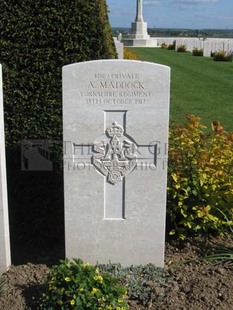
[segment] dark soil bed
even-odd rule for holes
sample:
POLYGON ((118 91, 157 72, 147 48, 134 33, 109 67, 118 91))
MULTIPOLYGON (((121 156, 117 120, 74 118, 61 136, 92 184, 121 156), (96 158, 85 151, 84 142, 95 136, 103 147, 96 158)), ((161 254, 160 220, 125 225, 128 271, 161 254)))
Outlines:
MULTIPOLYGON (((154 291, 154 300, 145 306, 141 305, 134 300, 129 299, 130 309, 136 309, 141 310, 148 309, 159 310, 163 309, 170 310, 229 310, 233 309, 233 264, 231 258, 231 264, 223 261, 196 260, 185 263, 180 263, 187 260, 191 260, 215 253, 219 247, 233 247, 233 236, 229 235, 222 237, 200 237, 190 238, 184 242, 170 241, 166 243, 165 285, 162 287, 155 284, 154 291)), ((36 265, 28 263, 27 265, 13 266, 3 276, 6 282, 0 293, 0 310, 15 310, 36 309, 36 301, 40 293, 44 278, 49 272, 49 268, 45 265, 40 264, 36 265)))

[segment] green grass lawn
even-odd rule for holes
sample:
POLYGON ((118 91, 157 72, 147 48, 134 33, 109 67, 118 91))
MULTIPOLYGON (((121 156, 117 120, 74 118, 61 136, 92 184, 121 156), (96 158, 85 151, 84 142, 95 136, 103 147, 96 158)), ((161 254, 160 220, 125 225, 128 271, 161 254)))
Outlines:
POLYGON ((170 123, 177 123, 184 122, 186 113, 190 113, 200 117, 205 125, 209 127, 213 120, 219 120, 227 131, 233 131, 233 62, 214 62, 212 58, 200 57, 196 57, 189 53, 180 53, 173 51, 157 48, 129 48, 138 54, 141 60, 163 64, 171 67, 171 92, 170 123))

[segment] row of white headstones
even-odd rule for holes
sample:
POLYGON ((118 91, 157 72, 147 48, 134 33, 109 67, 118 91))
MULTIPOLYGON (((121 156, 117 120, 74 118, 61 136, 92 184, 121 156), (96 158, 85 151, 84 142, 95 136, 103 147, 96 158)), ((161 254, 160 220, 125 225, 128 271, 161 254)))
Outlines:
MULTIPOLYGON (((153 38, 157 45, 157 46, 153 45, 153 47, 157 47, 159 48, 165 43, 166 45, 170 45, 174 43, 175 41, 175 49, 177 50, 179 46, 184 45, 186 46, 188 52, 192 52, 195 49, 203 49, 203 56, 206 57, 211 57, 211 53, 215 53, 218 52, 223 51, 227 53, 232 53, 233 51, 233 39, 203 38, 188 38, 182 37, 184 38, 170 37, 159 37, 157 38, 153 38)), ((119 59, 123 59, 123 52, 124 44, 120 42, 122 39, 121 34, 118 39, 114 37, 114 40, 119 59)))
POLYGON ((210 38, 187 38, 183 37, 183 38, 172 37, 168 38, 164 37, 162 38, 157 38, 157 42, 158 46, 160 46, 164 43, 168 45, 173 43, 175 40, 175 45, 176 49, 181 45, 186 45, 187 49, 187 51, 192 52, 195 48, 199 49, 203 49, 203 56, 208 57, 210 57, 212 52, 213 53, 220 51, 224 51, 228 53, 233 52, 233 39, 210 38))

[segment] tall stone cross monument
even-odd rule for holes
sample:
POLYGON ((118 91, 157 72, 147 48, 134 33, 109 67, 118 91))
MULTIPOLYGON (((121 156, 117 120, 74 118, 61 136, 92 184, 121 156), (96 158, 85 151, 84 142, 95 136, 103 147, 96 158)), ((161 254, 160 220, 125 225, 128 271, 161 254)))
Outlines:
POLYGON ((146 40, 150 38, 147 31, 147 22, 144 22, 143 17, 143 0, 137 0, 137 9, 135 21, 136 22, 132 22, 131 27, 130 36, 128 36, 132 39, 146 40))
POLYGON ((137 10, 135 22, 143 22, 142 6, 142 0, 137 0, 137 10))

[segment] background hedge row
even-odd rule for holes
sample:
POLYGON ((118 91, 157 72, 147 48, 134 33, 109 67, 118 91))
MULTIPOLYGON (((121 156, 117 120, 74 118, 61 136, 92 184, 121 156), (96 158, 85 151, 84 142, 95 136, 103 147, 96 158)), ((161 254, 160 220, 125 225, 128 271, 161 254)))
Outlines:
POLYGON ((13 263, 22 263, 28 261, 47 261, 62 257, 64 250, 64 223, 63 184, 61 159, 62 137, 62 66, 76 62, 86 61, 99 59, 116 58, 116 53, 108 20, 106 0, 8 0, 0 2, 0 42, 1 50, 0 61, 3 65, 4 93, 5 119, 6 132, 10 223, 13 263), (53 163, 53 171, 44 172, 22 171, 20 159, 21 155, 20 144, 22 139, 50 139, 53 143, 56 159, 53 163))
POLYGON ((6 139, 8 144, 17 144, 21 139, 30 138, 51 138, 55 140, 61 137, 62 128, 61 123, 61 69, 64 65, 76 62, 107 58, 117 58, 108 21, 106 4, 104 0, 90 0, 86 1, 80 0, 9 0, 0 2, 1 21, 0 26, 1 63, 3 63, 4 77, 4 100, 6 116, 6 139))

